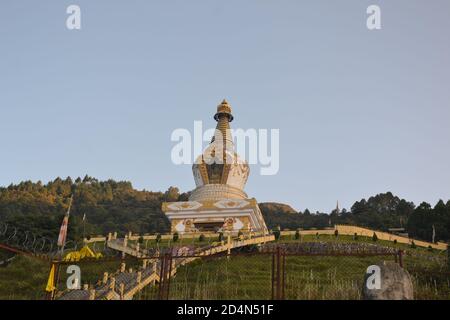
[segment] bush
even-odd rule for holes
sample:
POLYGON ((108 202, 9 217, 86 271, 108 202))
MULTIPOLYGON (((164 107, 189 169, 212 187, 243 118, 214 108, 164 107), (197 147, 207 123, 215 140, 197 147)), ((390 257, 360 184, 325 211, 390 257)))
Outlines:
POLYGON ((218 240, 219 242, 223 241, 224 237, 222 232, 220 232, 219 235, 218 240))
POLYGON ((358 240, 358 236, 357 233, 354 233, 353 238, 353 240, 358 240))
POLYGON ((300 238, 300 234, 298 230, 296 231, 294 236, 295 240, 299 240, 300 238))
POLYGON ((339 234, 338 230, 336 229, 334 232, 335 237, 337 238, 339 234))
POLYGON ((414 249, 417 247, 414 241, 412 241, 411 244, 411 248, 414 249))
POLYGON ((318 232, 316 232, 316 239, 319 239, 320 237, 318 232))
POLYGON ((177 242, 179 239, 179 235, 176 231, 173 235, 173 242, 177 242))
POLYGON ((204 234, 200 234, 199 238, 199 242, 204 242, 205 241, 205 237, 204 234))
POLYGON ((144 239, 141 235, 138 239, 138 243, 141 244, 143 244, 144 240, 144 239))
POLYGON ((156 236, 156 243, 160 243, 161 241, 161 234, 158 233, 156 236))
POLYGON ((280 237, 280 230, 274 230, 273 233, 274 236, 276 241, 278 241, 280 237))
POLYGON ((378 239, 377 235, 375 234, 377 233, 373 233, 372 240, 372 241, 376 242, 378 239))
POLYGON ((431 251, 429 252, 433 251, 433 249, 431 245, 428 246, 428 251, 431 251))
POLYGON ((395 240, 393 241, 396 246, 397 243, 397 239, 393 239, 395 240))

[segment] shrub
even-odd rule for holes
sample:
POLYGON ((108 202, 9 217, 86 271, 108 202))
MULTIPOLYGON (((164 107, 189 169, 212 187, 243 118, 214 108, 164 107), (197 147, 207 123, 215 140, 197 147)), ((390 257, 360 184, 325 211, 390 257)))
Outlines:
POLYGON ((296 231, 294 236, 295 240, 299 240, 300 238, 300 234, 298 230, 296 231))
POLYGON ((339 234, 338 230, 336 229, 334 232, 335 237, 337 238, 339 234))
POLYGON ((204 234, 200 234, 199 238, 199 242, 204 242, 205 241, 205 237, 204 234))
POLYGON ((417 247, 414 241, 412 241, 411 244, 411 248, 414 249, 417 247))
POLYGON ((316 232, 316 239, 319 239, 320 237, 318 232, 316 232))
POLYGON ((354 233, 353 238, 353 240, 358 240, 358 236, 357 233, 354 233))
POLYGON ((430 253, 433 249, 431 245, 428 246, 428 251, 430 251, 430 253))
POLYGON ((394 241, 394 244, 397 244, 397 239, 394 239, 393 243, 394 241))
POLYGON ((276 241, 278 241, 280 237, 280 230, 274 230, 273 233, 274 236, 276 241))
POLYGON ((378 239, 377 235, 375 234, 377 233, 373 233, 372 240, 372 241, 376 242, 378 239))
POLYGON ((218 239, 219 242, 223 241, 223 237, 224 238, 222 231, 221 233, 220 231, 218 239))
POLYGON ((156 243, 160 243, 161 241, 161 234, 158 233, 156 236, 156 243))
POLYGON ((177 242, 179 238, 179 235, 176 231, 173 235, 173 242, 177 242))

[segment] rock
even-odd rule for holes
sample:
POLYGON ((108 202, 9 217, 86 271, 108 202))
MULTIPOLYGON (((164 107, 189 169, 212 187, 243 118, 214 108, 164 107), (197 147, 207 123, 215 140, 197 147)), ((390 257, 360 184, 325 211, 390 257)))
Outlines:
POLYGON ((363 299, 370 300, 413 300, 413 286, 411 278, 408 272, 396 263, 388 261, 384 261, 376 265, 380 268, 380 289, 367 288, 367 281, 369 277, 374 277, 367 273, 365 274, 362 293, 363 295, 363 299))

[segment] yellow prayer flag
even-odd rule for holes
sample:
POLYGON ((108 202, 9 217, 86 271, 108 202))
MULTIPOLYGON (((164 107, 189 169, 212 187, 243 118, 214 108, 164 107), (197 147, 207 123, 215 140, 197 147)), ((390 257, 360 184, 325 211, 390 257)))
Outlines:
POLYGON ((52 264, 51 270, 50 271, 48 280, 46 288, 47 293, 48 292, 53 292, 56 288, 54 283, 55 273, 55 264, 52 264))

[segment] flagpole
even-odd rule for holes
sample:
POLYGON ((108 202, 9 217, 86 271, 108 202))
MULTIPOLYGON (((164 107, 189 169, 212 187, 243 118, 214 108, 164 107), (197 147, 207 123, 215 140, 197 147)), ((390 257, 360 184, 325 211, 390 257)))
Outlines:
MULTIPOLYGON (((63 253, 66 241, 66 237, 65 236, 61 244, 60 255, 61 260, 63 257, 63 253)), ((73 199, 73 195, 71 195, 71 196, 68 209, 65 218, 67 218, 68 219, 70 215, 70 212, 72 204, 73 199)), ((68 220, 67 222, 67 229, 68 227, 68 220)), ((67 232, 68 230, 65 231, 67 235, 67 232)))
POLYGON ((56 255, 51 264, 50 272, 46 290, 49 292, 48 297, 51 300, 55 299, 56 292, 60 274, 60 262, 62 261, 68 228, 68 220, 70 215, 70 211, 72 206, 73 193, 70 198, 69 205, 68 209, 63 219, 58 238, 58 242, 57 244, 60 248, 56 255))

